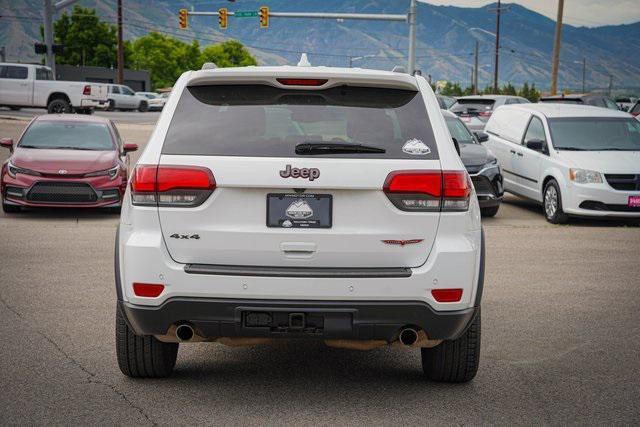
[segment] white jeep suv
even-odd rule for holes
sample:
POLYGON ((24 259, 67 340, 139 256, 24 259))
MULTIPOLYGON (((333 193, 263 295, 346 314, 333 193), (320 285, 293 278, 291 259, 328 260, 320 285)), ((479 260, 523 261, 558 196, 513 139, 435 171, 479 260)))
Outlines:
POLYGON ((471 380, 477 372, 480 346, 480 305, 484 272, 484 247, 478 202, 467 173, 455 149, 434 93, 423 77, 399 73, 357 69, 287 66, 231 68, 185 72, 178 80, 130 180, 117 236, 115 261, 118 304, 116 327, 118 363, 123 374, 134 377, 164 377, 174 369, 179 343, 207 341, 233 345, 256 345, 279 339, 298 338, 321 340, 333 347, 365 350, 388 345, 421 348, 425 376, 431 380, 459 382, 471 380))

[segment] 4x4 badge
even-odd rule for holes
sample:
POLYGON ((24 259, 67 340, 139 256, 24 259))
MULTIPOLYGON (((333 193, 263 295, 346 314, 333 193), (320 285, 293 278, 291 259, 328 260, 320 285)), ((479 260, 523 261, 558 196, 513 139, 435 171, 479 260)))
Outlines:
POLYGON ((320 177, 320 170, 316 168, 299 168, 291 167, 291 165, 286 165, 284 170, 279 171, 280 176, 283 178, 303 178, 308 179, 312 181, 320 177))

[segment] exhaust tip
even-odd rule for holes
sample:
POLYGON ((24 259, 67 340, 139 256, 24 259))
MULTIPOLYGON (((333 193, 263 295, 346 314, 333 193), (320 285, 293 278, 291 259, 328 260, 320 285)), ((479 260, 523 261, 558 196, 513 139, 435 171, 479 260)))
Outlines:
POLYGON ((416 343, 418 339, 418 334, 416 330, 411 328, 406 328, 402 329, 399 336, 399 340, 402 344, 406 346, 410 346, 416 343))
POLYGON ((180 324, 176 329, 176 334, 177 338, 181 341, 189 341, 193 338, 194 334, 194 330, 193 329, 190 325, 186 324, 180 324))

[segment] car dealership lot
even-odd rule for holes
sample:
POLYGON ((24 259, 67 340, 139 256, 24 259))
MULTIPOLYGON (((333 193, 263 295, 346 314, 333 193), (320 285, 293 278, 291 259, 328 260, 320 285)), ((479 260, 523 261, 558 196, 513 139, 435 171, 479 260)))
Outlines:
MULTIPOLYGON (((275 424, 284 422, 305 424, 364 423, 555 423, 631 423, 640 419, 637 397, 640 386, 640 361, 637 356, 639 334, 640 230, 637 223, 576 221, 567 226, 548 225, 539 207, 508 195, 496 218, 483 220, 487 239, 487 272, 483 306, 482 362, 476 379, 467 385, 444 385, 424 382, 421 377, 419 351, 396 348, 364 352, 330 349, 320 344, 293 342, 272 347, 232 348, 209 344, 182 345, 174 375, 166 380, 130 380, 118 371, 114 350, 115 289, 113 283, 113 247, 117 216, 97 211, 30 211, 0 218, 0 342, 0 388, 0 423, 212 423, 275 424)), ((143 145, 153 126, 127 123, 118 125, 125 141, 143 145)), ((26 121, 0 119, 0 136, 17 138, 26 121)), ((118 113, 146 116, 154 113, 118 113)), ((0 159, 6 158, 8 151, 2 150, 0 159)))

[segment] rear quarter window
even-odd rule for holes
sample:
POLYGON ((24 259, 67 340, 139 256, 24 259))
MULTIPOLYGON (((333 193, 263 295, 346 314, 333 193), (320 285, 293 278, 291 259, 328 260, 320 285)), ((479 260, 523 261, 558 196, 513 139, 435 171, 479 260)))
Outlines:
POLYGON ((386 153, 363 153, 317 154, 312 157, 363 158, 438 159, 437 147, 423 100, 420 92, 394 89, 342 86, 321 90, 283 89, 265 85, 211 85, 185 88, 178 103, 162 148, 162 154, 261 157, 296 157, 295 148, 299 143, 332 142, 343 144, 361 144, 385 149, 386 153), (405 153, 402 148, 408 141, 420 141, 429 148, 428 153, 418 155, 405 153))
POLYGON ((530 113, 510 108, 500 107, 493 113, 486 126, 486 131, 516 144, 520 144, 526 127, 531 116, 530 113))

